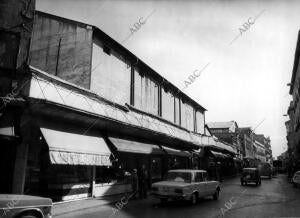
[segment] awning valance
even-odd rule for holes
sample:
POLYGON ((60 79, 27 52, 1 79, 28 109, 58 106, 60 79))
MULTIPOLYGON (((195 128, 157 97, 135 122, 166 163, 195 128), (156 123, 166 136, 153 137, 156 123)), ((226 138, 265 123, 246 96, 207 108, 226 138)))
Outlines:
POLYGON ((142 154, 164 154, 163 149, 162 151, 158 145, 150 144, 139 142, 122 139, 117 138, 109 137, 110 140, 119 152, 139 153, 142 154))
POLYGON ((193 156, 192 153, 185 151, 183 151, 167 147, 163 146, 162 147, 163 149, 167 154, 175 156, 187 157, 191 157, 193 156))
POLYGON ((41 128, 41 131, 49 147, 50 160, 52 164, 78 165, 108 166, 112 165, 109 156, 110 158, 111 153, 106 143, 102 137, 98 137, 82 135, 72 133, 53 130, 54 129, 41 128))
POLYGON ((219 158, 228 158, 229 156, 225 154, 219 152, 211 151, 211 153, 212 153, 214 157, 219 158))

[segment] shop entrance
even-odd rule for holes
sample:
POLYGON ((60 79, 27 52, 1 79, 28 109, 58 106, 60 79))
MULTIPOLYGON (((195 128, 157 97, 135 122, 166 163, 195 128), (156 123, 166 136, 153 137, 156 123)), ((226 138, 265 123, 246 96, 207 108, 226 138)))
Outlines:
POLYGON ((0 155, 0 170, 1 174, 0 179, 0 193, 5 193, 7 194, 12 193, 13 178, 14 168, 16 157, 16 142, 12 140, 4 139, 0 139, 1 150, 0 155))

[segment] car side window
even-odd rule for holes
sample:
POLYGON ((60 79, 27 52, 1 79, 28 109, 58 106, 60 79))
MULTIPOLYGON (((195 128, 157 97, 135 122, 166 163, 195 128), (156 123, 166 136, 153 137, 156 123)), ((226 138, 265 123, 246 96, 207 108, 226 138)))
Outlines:
POLYGON ((195 182, 203 182, 203 180, 202 173, 196 173, 195 178, 195 182))
POLYGON ((203 181, 208 181, 208 176, 206 172, 204 172, 203 175, 203 181))

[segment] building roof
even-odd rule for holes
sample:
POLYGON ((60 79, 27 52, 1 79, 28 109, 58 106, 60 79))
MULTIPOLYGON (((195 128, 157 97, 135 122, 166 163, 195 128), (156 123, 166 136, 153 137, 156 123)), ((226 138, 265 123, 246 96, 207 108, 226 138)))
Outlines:
POLYGON ((148 65, 135 55, 122 45, 107 34, 97 27, 93 25, 88 24, 73 20, 67 18, 61 17, 51 14, 46 13, 41 11, 36 11, 37 14, 43 15, 54 18, 55 19, 61 20, 63 22, 67 22, 76 24, 86 28, 88 27, 92 27, 94 31, 94 36, 95 36, 105 40, 104 44, 110 48, 113 47, 113 50, 115 50, 123 55, 126 55, 126 59, 127 59, 133 63, 135 63, 135 66, 141 69, 143 69, 159 82, 159 84, 164 84, 164 86, 170 88, 174 93, 178 93, 175 96, 182 97, 185 102, 189 102, 191 104, 197 109, 198 109, 203 112, 207 110, 206 109, 190 97, 184 93, 178 88, 170 82, 163 77, 148 65))
POLYGON ((208 122, 207 124, 210 129, 222 129, 231 128, 233 124, 234 125, 235 125, 235 121, 231 121, 227 122, 208 122))

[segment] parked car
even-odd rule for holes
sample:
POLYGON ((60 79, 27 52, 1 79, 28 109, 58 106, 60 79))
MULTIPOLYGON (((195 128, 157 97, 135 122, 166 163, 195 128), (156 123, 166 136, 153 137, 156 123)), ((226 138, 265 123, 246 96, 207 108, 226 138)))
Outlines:
POLYGON ((39 197, 26 195, 1 194, 0 194, 0 217, 7 218, 50 218, 52 217, 51 213, 52 207, 52 200, 48 198, 39 197))
POLYGON ((260 176, 268 177, 270 180, 272 177, 272 168, 270 164, 268 163, 260 163, 258 166, 258 171, 259 169, 260 176))
POLYGON ((208 179, 208 173, 204 170, 198 170, 182 169, 180 170, 172 170, 168 171, 165 181, 157 182, 152 184, 152 194, 161 200, 161 202, 165 202, 169 199, 176 200, 189 200, 192 204, 196 204, 198 198, 212 195, 216 201, 219 197, 220 187, 220 183, 217 181, 213 181, 208 179))
POLYGON ((300 185, 300 171, 297 171, 294 175, 292 179, 292 182, 295 187, 299 187, 300 185))
POLYGON ((242 186, 244 185, 248 185, 250 183, 255 183, 257 185, 261 185, 261 178, 259 172, 260 171, 256 168, 244 168, 242 172, 241 180, 241 184, 242 186))

